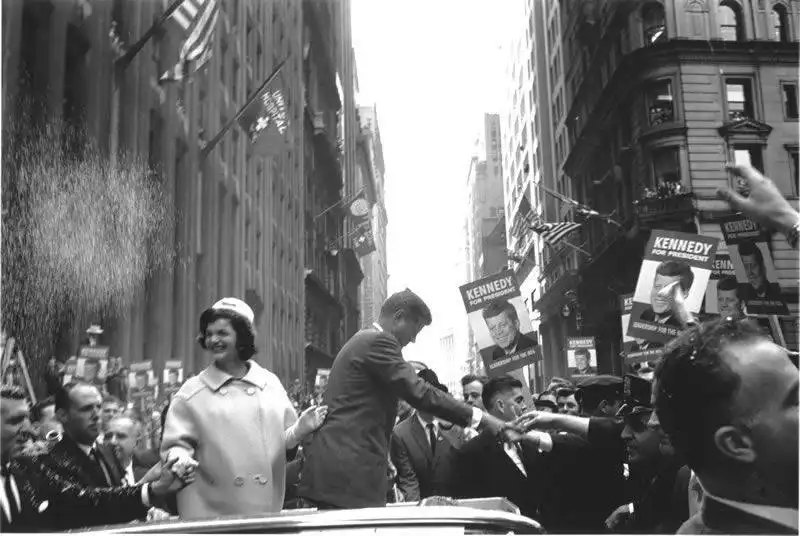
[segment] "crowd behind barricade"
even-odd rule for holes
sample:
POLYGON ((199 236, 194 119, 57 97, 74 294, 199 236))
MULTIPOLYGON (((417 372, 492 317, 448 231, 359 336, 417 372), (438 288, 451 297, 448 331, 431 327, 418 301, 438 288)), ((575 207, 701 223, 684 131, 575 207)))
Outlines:
MULTIPOLYGON (((727 316, 700 323, 686 310, 676 284, 663 290, 682 329, 667 345, 650 381, 632 373, 621 377, 599 374, 574 381, 554 377, 545 390, 527 401, 522 382, 512 375, 464 376, 460 396, 453 397, 431 369, 415 370, 401 352, 433 318, 423 299, 407 289, 387 298, 375 323, 352 337, 338 354, 324 384, 305 392, 298 380, 286 389, 275 375, 251 359, 256 355, 254 313, 244 301, 224 297, 201 314, 196 339, 211 364, 186 381, 158 413, 139 412, 109 388, 82 381, 63 381, 56 365, 47 368, 54 395, 31 406, 24 388, 6 384, 0 388, 0 424, 2 428, 1 530, 8 531, 47 531, 168 518, 201 519, 230 515, 269 514, 288 508, 342 509, 372 507, 444 496, 457 498, 506 497, 552 533, 643 533, 798 534, 798 377, 796 355, 779 346, 749 319, 727 316)), ((734 207, 784 231, 795 249, 800 218, 765 177, 742 167, 751 187, 750 199, 723 195, 734 207)))

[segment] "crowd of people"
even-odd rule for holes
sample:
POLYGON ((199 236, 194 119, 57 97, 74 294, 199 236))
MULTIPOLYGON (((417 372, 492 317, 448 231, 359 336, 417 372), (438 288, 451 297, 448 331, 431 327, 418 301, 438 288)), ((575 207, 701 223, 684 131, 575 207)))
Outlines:
MULTIPOLYGON (((231 515, 275 513, 285 508, 343 509, 383 506, 392 501, 413 502, 432 497, 506 497, 551 533, 798 533, 798 368, 788 352, 747 319, 730 316, 699 324, 683 306, 675 285, 662 290, 679 318, 682 332, 666 346, 652 380, 637 376, 590 375, 577 384, 555 377, 545 391, 527 400, 521 381, 512 376, 464 377, 461 396, 455 399, 430 368, 417 372, 401 353, 433 319, 425 301, 408 289, 388 297, 374 325, 355 334, 337 354, 324 391, 300 399, 294 386, 287 391, 276 376, 256 362, 254 311, 234 297, 220 300, 200 315, 197 341, 210 360, 204 371, 186 380, 161 414, 160 440, 149 449, 138 448, 143 424, 116 398, 81 380, 58 387, 55 396, 30 406, 24 390, 7 384, 0 388, 0 425, 2 429, 2 531, 46 531, 167 518, 200 519, 231 515)), ((749 167, 732 169, 751 183, 749 199, 724 191, 721 196, 759 222, 784 231, 795 248, 800 219, 770 181, 749 167)))

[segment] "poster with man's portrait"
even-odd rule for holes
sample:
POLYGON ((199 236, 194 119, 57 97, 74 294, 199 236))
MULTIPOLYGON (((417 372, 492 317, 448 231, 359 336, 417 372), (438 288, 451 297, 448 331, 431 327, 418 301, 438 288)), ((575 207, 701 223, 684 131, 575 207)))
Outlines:
POLYGON ((158 382, 154 373, 151 360, 146 362, 134 363, 130 365, 128 377, 129 389, 129 398, 133 399, 142 397, 154 393, 158 382))
POLYGON ((184 370, 182 360, 169 360, 165 362, 165 366, 162 375, 162 388, 160 391, 164 399, 170 399, 174 393, 178 392, 184 380, 184 370))
POLYGON ((634 294, 620 295, 622 342, 622 352, 625 362, 632 372, 645 379, 651 379, 658 361, 663 356, 663 344, 636 338, 628 335, 628 331, 633 303, 634 294))
POLYGON ((733 264, 728 253, 717 253, 713 265, 705 297, 704 310, 707 314, 738 318, 744 316, 744 309, 743 302, 739 296, 739 287, 733 264))
POLYGON ((75 356, 70 356, 65 363, 63 381, 62 379, 63 386, 71 382, 75 378, 77 370, 77 366, 78 358, 75 356))
POLYGON ((735 215, 727 218, 720 224, 728 248, 738 284, 738 298, 744 303, 746 312, 753 315, 789 315, 788 307, 782 295, 769 244, 769 234, 756 223, 742 215, 735 215))
POLYGON ((107 376, 108 362, 108 358, 83 357, 81 356, 76 359, 76 369, 73 378, 93 385, 100 386, 104 384, 107 376))
POLYGON ((461 292, 471 327, 488 375, 499 376, 520 369, 542 359, 538 341, 538 335, 533 329, 529 315, 512 270, 506 270, 498 274, 491 275, 460 287, 461 292))
POLYGON ((567 342, 567 362, 570 374, 574 378, 580 378, 597 374, 597 357, 594 337, 568 337, 567 342))
POLYGON ((678 318, 672 311, 672 295, 662 296, 661 291, 674 283, 682 294, 687 310, 694 313, 699 312, 703 301, 718 243, 716 238, 692 234, 669 231, 656 230, 652 233, 646 249, 635 292, 628 334, 634 337, 659 343, 665 343, 677 335, 682 327, 678 318))

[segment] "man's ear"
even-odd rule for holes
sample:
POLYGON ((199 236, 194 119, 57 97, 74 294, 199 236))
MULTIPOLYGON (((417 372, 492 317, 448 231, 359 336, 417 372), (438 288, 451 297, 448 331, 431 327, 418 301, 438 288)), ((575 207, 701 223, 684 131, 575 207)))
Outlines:
POLYGON ((58 420, 62 425, 66 423, 68 419, 68 414, 67 410, 62 408, 63 409, 58 409, 55 414, 58 420))
POLYGON ((722 426, 714 433, 714 441, 717 448, 725 457, 744 463, 753 463, 757 457, 755 452, 753 443, 750 437, 734 426, 722 426))

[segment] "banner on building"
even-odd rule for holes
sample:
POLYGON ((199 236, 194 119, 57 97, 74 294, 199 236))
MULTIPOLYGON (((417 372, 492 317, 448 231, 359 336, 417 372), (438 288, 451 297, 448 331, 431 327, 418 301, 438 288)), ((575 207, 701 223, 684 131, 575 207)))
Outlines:
POLYGON ((789 315, 788 307, 782 296, 769 244, 769 234, 756 223, 741 215, 727 217, 721 224, 722 232, 729 251, 738 284, 738 298, 744 303, 747 314, 758 315, 789 315))
POLYGON ((85 345, 80 347, 78 353, 75 373, 73 378, 96 386, 102 389, 105 383, 108 373, 109 351, 109 346, 91 346, 85 345))
POLYGON ((572 377, 577 379, 597 374, 597 355, 594 337, 567 337, 567 362, 570 373, 572 377))
POLYGON ((161 388, 162 397, 165 401, 170 400, 173 395, 178 392, 184 381, 184 371, 183 362, 180 360, 166 360, 162 376, 162 390, 161 388))
POLYGON ((681 328, 679 320, 673 315, 671 298, 659 296, 660 291, 671 284, 677 282, 683 292, 685 304, 689 311, 695 313, 699 312, 704 298, 718 243, 716 238, 672 231, 654 230, 645 250, 645 254, 639 276, 632 306, 630 324, 628 334, 634 337, 654 342, 665 343, 677 335, 681 328))
POLYGON ((484 363, 485 369, 489 376, 499 376, 520 369, 542 359, 538 341, 538 334, 533 330, 531 321, 513 272, 509 269, 462 286, 460 290, 479 351, 484 363))

